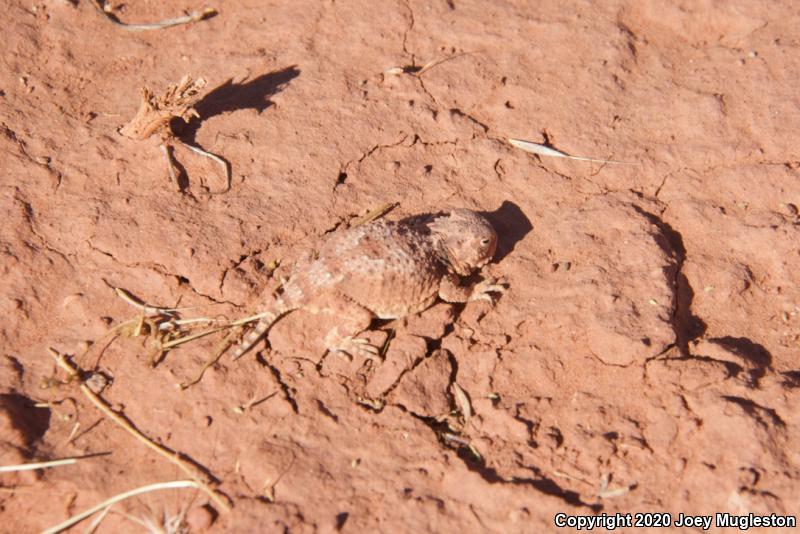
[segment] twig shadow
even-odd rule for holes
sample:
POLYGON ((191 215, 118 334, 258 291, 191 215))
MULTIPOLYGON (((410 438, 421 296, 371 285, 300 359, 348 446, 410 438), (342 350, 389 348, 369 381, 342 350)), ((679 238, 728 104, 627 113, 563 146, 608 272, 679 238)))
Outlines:
POLYGON ((282 90, 293 79, 299 76, 300 72, 296 65, 279 70, 267 73, 252 79, 236 83, 231 78, 208 93, 194 107, 200 117, 191 121, 185 125, 180 133, 181 137, 192 144, 196 144, 195 137, 203 121, 215 116, 228 112, 232 112, 244 109, 255 109, 259 114, 274 104, 268 99, 282 90))
MULTIPOLYGON (((186 123, 181 119, 174 119, 169 126, 176 134, 183 145, 194 152, 214 160, 222 166, 226 175, 226 187, 214 194, 223 193, 230 189, 232 165, 229 160, 220 155, 212 153, 197 143, 196 135, 204 120, 218 115, 243 109, 255 109, 259 114, 274 104, 268 99, 280 91, 293 79, 298 76, 300 72, 296 65, 276 71, 270 72, 249 80, 235 83, 231 78, 207 94, 193 106, 199 116, 186 123)), ((178 187, 183 193, 189 187, 185 172, 178 168, 178 187)))

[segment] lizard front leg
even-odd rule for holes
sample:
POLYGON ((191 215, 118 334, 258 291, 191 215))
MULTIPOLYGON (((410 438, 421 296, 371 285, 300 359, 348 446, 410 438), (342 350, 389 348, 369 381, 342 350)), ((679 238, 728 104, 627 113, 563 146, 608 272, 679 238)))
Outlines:
POLYGON ((448 274, 441 280, 439 290, 439 297, 446 302, 455 303, 461 303, 478 300, 486 300, 493 303, 491 293, 503 293, 506 289, 505 283, 501 280, 493 278, 488 278, 470 286, 464 286, 460 284, 460 280, 455 274, 448 274))

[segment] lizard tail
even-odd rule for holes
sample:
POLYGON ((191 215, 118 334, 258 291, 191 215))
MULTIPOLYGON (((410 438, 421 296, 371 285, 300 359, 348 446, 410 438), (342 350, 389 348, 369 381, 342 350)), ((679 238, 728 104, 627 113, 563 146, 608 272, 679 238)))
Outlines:
POLYGON ((252 348, 266 333, 275 322, 282 316, 296 308, 284 304, 282 300, 278 300, 259 320, 253 329, 245 337, 233 354, 234 361, 239 358, 252 348))

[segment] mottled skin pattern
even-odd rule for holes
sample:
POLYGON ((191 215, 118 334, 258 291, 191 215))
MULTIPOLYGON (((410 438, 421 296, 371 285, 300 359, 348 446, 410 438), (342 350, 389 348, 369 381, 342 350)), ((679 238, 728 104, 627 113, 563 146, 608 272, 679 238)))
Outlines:
POLYGON ((314 313, 333 313, 339 320, 339 324, 328 332, 325 341, 328 350, 369 357, 378 353, 378 349, 357 335, 368 328, 374 318, 394 319, 421 312, 433 304, 438 297, 447 302, 464 302, 481 299, 492 301, 490 293, 504 291, 505 287, 492 278, 470 286, 462 286, 460 277, 467 276, 486 265, 492 258, 496 250, 497 236, 489 222, 477 213, 463 208, 446 213, 417 216, 397 222, 375 221, 332 234, 321 243, 318 253, 297 263, 279 293, 252 332, 248 334, 233 356, 238 358, 253 346, 282 314, 301 308, 314 313))

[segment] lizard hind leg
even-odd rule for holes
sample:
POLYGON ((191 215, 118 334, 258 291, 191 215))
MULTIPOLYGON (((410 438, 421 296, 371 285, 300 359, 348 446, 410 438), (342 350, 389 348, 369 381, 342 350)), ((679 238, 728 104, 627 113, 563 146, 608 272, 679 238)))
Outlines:
POLYGON ((344 297, 335 297, 326 302, 324 307, 320 307, 320 312, 333 315, 337 318, 338 324, 329 330, 325 337, 325 345, 330 352, 337 352, 344 353, 353 357, 362 357, 371 359, 379 355, 381 349, 371 344, 367 339, 357 336, 362 332, 367 330, 375 316, 370 310, 344 297))

